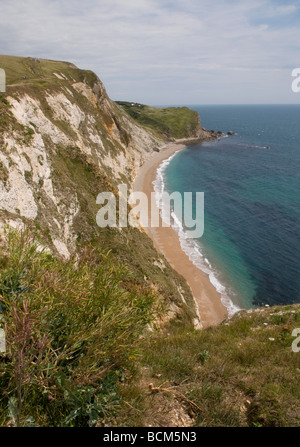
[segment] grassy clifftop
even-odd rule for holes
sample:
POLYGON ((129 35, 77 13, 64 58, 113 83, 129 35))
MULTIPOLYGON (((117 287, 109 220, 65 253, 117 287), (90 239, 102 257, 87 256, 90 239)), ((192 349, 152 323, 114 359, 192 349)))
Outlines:
POLYGON ((300 305, 252 309, 235 315, 232 319, 218 326, 196 332, 177 324, 171 324, 165 333, 154 333, 145 339, 142 346, 141 365, 143 375, 137 375, 135 382, 124 398, 130 405, 123 405, 127 412, 121 423, 136 425, 182 425, 206 427, 226 426, 237 427, 265 427, 300 426, 299 402, 300 398, 299 378, 300 370, 300 352, 293 352, 292 343, 297 344, 292 332, 300 326, 300 305))
POLYGON ((83 72, 88 73, 93 73, 84 70, 80 70, 74 65, 68 62, 54 61, 29 57, 25 58, 21 57, 0 55, 0 66, 6 71, 6 82, 8 86, 33 85, 43 87, 48 83, 48 85, 52 83, 59 83, 59 81, 66 81, 71 79, 76 80, 81 80, 83 72))
POLYGON ((121 101, 116 102, 133 118, 141 125, 155 133, 158 136, 168 138, 174 138, 178 139, 195 137, 196 138, 201 130, 201 126, 198 113, 186 107, 171 107, 163 108, 151 107, 146 105, 121 101))

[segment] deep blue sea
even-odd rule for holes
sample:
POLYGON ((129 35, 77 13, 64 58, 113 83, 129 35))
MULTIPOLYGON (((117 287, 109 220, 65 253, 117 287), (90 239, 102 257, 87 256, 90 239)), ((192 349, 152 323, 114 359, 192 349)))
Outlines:
POLYGON ((300 214, 300 105, 212 105, 210 106, 189 106, 199 112, 202 126, 208 130, 235 131, 236 135, 223 137, 218 141, 193 144, 180 151, 162 166, 160 172, 163 178, 164 188, 170 193, 174 191, 185 192, 204 192, 205 202, 205 226, 204 235, 198 240, 187 240, 184 236, 184 230, 179 232, 182 247, 197 266, 209 274, 211 281, 222 294, 222 299, 231 314, 238 308, 248 308, 258 305, 270 305, 300 302, 300 236, 299 232, 300 214))

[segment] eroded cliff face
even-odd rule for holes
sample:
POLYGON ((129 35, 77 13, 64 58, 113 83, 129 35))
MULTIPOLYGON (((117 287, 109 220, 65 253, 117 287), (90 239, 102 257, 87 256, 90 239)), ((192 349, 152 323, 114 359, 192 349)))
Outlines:
MULTIPOLYGON (((67 257, 74 248, 79 229, 74 227, 74 221, 84 206, 84 200, 95 202, 97 193, 101 192, 107 184, 111 190, 118 183, 130 183, 137 169, 152 153, 154 148, 163 146, 164 142, 158 139, 134 122, 120 107, 110 100, 101 81, 93 74, 74 68, 71 74, 56 70, 43 88, 35 85, 35 81, 28 80, 19 85, 8 86, 5 98, 1 105, 1 114, 5 115, 5 124, 1 129, 1 150, 0 155, 1 171, 0 194, 1 223, 16 226, 24 222, 33 221, 48 227, 51 240, 59 254, 67 257), (90 174, 90 180, 94 182, 95 197, 84 197, 78 171, 84 168, 90 174)), ((87 205, 93 208, 93 203, 87 205)))
MULTIPOLYGON (((199 323, 192 294, 185 281, 155 249, 152 242, 141 228, 99 228, 95 222, 99 208, 95 200, 100 192, 111 191, 117 196, 119 184, 127 184, 129 191, 138 168, 158 150, 163 147, 170 138, 142 126, 119 105, 110 100, 102 83, 94 73, 79 69, 70 63, 5 56, 0 56, 0 66, 5 69, 7 76, 7 89, 5 94, 0 96, 0 245, 4 252, 6 237, 2 237, 7 225, 17 228, 31 227, 43 247, 66 260, 90 246, 100 247, 104 254, 109 252, 132 273, 126 287, 135 290, 145 287, 156 292, 159 301, 166 304, 165 321, 175 318, 188 321, 196 327, 199 323)), ((210 134, 203 130, 198 119, 187 132, 188 138, 211 138, 210 134)))

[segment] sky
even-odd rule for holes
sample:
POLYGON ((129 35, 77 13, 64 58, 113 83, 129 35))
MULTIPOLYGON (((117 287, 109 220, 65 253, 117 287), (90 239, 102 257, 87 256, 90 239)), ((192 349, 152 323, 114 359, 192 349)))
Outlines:
POLYGON ((71 61, 80 68, 93 70, 103 82, 112 100, 127 100, 153 105, 240 104, 300 104, 300 94, 292 91, 292 70, 300 65, 300 0, 121 0, 0 0, 0 54, 71 61))

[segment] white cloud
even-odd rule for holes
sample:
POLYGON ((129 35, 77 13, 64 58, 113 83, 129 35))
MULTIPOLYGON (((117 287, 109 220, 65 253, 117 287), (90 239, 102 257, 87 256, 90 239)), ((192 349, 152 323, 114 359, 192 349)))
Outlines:
POLYGON ((270 17, 274 17, 279 16, 289 15, 297 11, 298 7, 294 4, 289 4, 291 5, 282 5, 276 6, 270 5, 270 6, 266 11, 266 15, 270 17))
POLYGON ((270 0, 259 1, 233 0, 187 0, 183 1, 149 0, 92 0, 84 2, 77 0, 21 0, 0 0, 1 11, 0 24, 0 53, 68 60, 83 68, 93 69, 104 82, 113 99, 129 99, 151 103, 195 103, 203 101, 203 96, 196 92, 205 91, 205 102, 232 102, 236 88, 240 83, 239 77, 243 72, 243 82, 248 86, 244 90, 239 88, 239 96, 234 98, 234 102, 270 102, 270 83, 274 97, 273 102, 285 102, 297 100, 290 96, 290 86, 285 84, 285 77, 290 81, 289 67, 293 68, 298 64, 298 50, 295 40, 296 32, 295 25, 278 29, 272 27, 271 19, 282 15, 286 17, 298 11, 295 4, 279 4, 270 0), (212 87, 222 78, 223 90, 212 87), (274 76, 275 71, 281 72, 281 76, 274 76), (255 22, 256 16, 261 22, 255 22))

